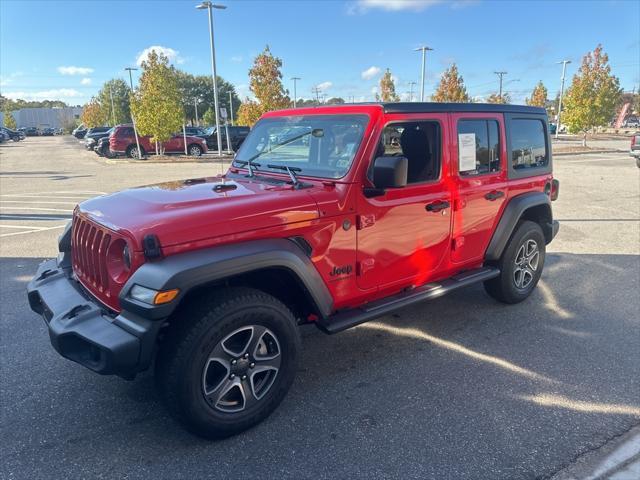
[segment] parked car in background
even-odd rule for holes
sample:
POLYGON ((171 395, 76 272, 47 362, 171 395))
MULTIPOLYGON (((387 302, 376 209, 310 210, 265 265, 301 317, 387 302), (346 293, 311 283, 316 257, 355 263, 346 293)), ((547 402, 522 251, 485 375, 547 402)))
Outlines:
POLYGON ((25 126, 24 131, 25 136, 39 136, 40 133, 36 127, 26 127, 25 126))
POLYGON ((54 136, 56 131, 55 128, 50 127, 46 127, 42 129, 40 135, 43 136, 54 136))
POLYGON ((106 126, 102 127, 95 127, 88 130, 84 138, 85 147, 89 150, 93 150, 93 148, 97 145, 97 141, 100 139, 108 136, 112 130, 112 127, 106 126))
POLYGON ((97 155, 109 158, 113 157, 113 156, 110 150, 109 141, 109 136, 99 138, 94 146, 93 150, 97 155))
POLYGON ((6 127, 0 127, 0 128, 8 137, 10 139, 14 141, 19 141, 24 139, 26 135, 22 132, 17 130, 13 130, 6 127))
POLYGON ((625 128, 636 128, 640 127, 640 119, 634 116, 630 116, 624 121, 623 126, 625 128))
POLYGON ((640 131, 637 131, 631 138, 630 155, 636 159, 636 163, 639 169, 640 167, 640 131))
POLYGON ((9 140, 9 136, 2 130, 0 130, 0 143, 3 143, 9 140))
POLYGON ((83 125, 81 125, 72 131, 72 136, 73 134, 76 138, 81 139, 86 135, 88 129, 83 125))
MULTIPOLYGON (((130 125, 120 125, 115 127, 112 133, 109 137, 109 149, 113 155, 125 155, 130 158, 138 158, 137 146, 133 127, 130 125)), ((192 156, 199 156, 207 152, 207 145, 203 138, 192 136, 186 136, 186 142, 188 154, 192 156)), ((165 153, 185 153, 185 136, 181 133, 175 135, 163 145, 165 153)), ((155 145, 151 142, 150 137, 139 136, 138 139, 140 145, 142 156, 155 153, 155 145)))
MULTIPOLYGON (((233 151, 237 151, 250 131, 250 127, 246 126, 228 126, 229 135, 231 142, 231 148, 233 151)), ((207 146, 210 150, 218 150, 217 141, 216 127, 210 127, 203 130, 204 135, 198 135, 206 140, 207 146)), ((226 131, 227 127, 221 127, 221 134, 222 146, 223 150, 228 148, 228 143, 226 137, 226 131)))

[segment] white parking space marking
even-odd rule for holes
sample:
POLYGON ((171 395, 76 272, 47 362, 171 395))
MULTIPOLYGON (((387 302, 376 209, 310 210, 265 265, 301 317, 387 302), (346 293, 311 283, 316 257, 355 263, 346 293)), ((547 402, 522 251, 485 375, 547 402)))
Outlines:
POLYGON ((48 192, 31 192, 4 194, 0 195, 0 237, 9 237, 23 235, 64 228, 71 217, 74 207, 79 203, 89 198, 107 193, 98 191, 52 191, 48 192))

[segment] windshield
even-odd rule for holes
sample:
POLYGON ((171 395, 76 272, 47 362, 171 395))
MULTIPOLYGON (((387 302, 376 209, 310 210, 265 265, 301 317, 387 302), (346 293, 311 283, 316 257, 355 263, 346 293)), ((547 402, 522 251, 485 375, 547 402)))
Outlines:
POLYGON ((259 165, 260 170, 282 171, 268 165, 294 167, 299 169, 299 175, 337 179, 342 177, 348 172, 360 144, 369 118, 365 115, 306 115, 268 118, 261 120, 254 126, 235 157, 238 162, 235 166, 244 166, 244 162, 251 161, 259 165))

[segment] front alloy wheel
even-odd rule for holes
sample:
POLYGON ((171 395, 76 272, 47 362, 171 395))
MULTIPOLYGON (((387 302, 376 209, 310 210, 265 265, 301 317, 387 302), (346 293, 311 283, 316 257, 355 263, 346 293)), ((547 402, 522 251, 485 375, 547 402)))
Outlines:
POLYGON ((222 412, 235 413, 249 408, 265 396, 273 385, 281 366, 281 352, 280 345, 276 336, 271 330, 261 325, 249 325, 236 330, 227 336, 213 348, 203 370, 202 383, 203 395, 211 407, 222 412))

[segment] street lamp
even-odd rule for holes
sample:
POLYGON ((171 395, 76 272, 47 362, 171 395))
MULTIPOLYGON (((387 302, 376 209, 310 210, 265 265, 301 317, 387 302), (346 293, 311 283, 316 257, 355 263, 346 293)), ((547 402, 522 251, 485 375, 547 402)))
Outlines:
POLYGON ((198 102, 199 98, 195 97, 194 98, 195 117, 196 125, 199 126, 198 109, 198 102))
POLYGON ((421 90, 420 101, 423 102, 424 100, 424 90, 425 80, 426 58, 426 51, 433 51, 433 48, 426 46, 421 46, 413 50, 415 51, 422 51, 422 60, 421 83, 421 90))
POLYGON ((563 65, 562 71, 561 84, 557 116, 557 122, 555 136, 556 140, 558 137, 561 126, 560 122, 561 118, 562 102, 564 87, 566 69, 566 65, 572 62, 569 60, 564 60, 555 63, 563 65))
MULTIPOLYGON (((136 141, 138 159, 140 160, 142 159, 142 155, 139 142, 135 120, 133 113, 131 111, 131 117, 133 125, 135 139, 136 141)), ((136 71, 139 69, 132 67, 126 67, 125 70, 129 72, 130 82, 130 86, 132 94, 133 95, 132 71, 136 71)))
POLYGON ((293 105, 295 109, 297 106, 297 88, 296 90, 297 85, 297 81, 302 79, 299 77, 292 77, 291 80, 293 80, 294 84, 294 89, 293 87, 294 93, 294 98, 293 105))
POLYGON ((234 120, 233 105, 232 92, 230 89, 229 94, 229 102, 230 110, 231 124, 234 125, 234 120))
POLYGON ((222 156, 222 146, 219 116, 218 91, 217 88, 217 77, 215 57, 214 39, 213 20, 213 9, 226 9, 226 6, 222 5, 214 4, 210 1, 207 0, 196 6, 196 9, 202 10, 207 9, 208 11, 210 38, 211 57, 212 69, 212 75, 214 94, 214 101, 215 117, 218 152, 218 156, 222 156))
POLYGON ((415 84, 416 86, 416 82, 412 81, 410 82, 409 83, 410 88, 409 95, 409 102, 413 102, 413 88, 415 84))

